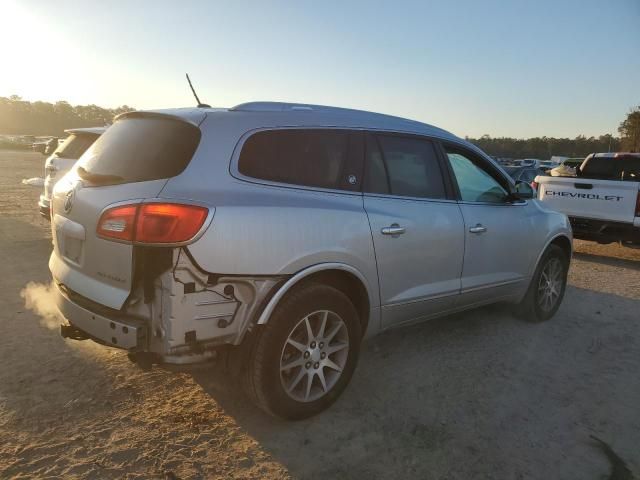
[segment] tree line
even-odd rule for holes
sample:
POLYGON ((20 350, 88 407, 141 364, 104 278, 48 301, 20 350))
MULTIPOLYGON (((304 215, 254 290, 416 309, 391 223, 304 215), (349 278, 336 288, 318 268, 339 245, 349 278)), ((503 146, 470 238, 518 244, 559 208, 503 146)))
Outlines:
MULTIPOLYGON (((0 97, 0 134, 19 135, 63 136, 65 129, 82 127, 103 126, 110 124, 115 116, 135 109, 127 105, 123 105, 114 109, 103 108, 96 105, 71 105, 65 101, 51 103, 38 101, 34 102, 24 101, 21 97, 14 95, 9 97, 0 97)), ((537 158, 546 159, 552 156, 583 157, 593 152, 622 151, 631 151, 640 152, 640 106, 632 109, 621 123, 618 131, 621 137, 615 137, 609 134, 596 137, 579 136, 573 139, 567 138, 541 137, 521 139, 503 137, 493 138, 486 134, 479 139, 466 138, 490 155, 506 158, 537 158)))
POLYGON ((626 117, 620 124, 618 130, 620 137, 614 137, 609 134, 593 137, 578 136, 573 139, 568 138, 538 137, 526 139, 517 139, 504 137, 494 138, 484 134, 480 139, 466 138, 487 153, 494 156, 504 158, 532 158, 547 159, 552 156, 583 157, 591 153, 624 151, 629 152, 640 152, 640 105, 630 110, 626 117))
POLYGON ((9 97, 0 97, 0 134, 16 135, 63 136, 65 129, 74 128, 104 126, 112 123, 114 117, 121 113, 134 110, 134 108, 125 105, 112 109, 105 108, 94 105, 79 105, 73 106, 64 100, 53 103, 37 101, 31 102, 23 100, 18 96, 13 95, 9 97))

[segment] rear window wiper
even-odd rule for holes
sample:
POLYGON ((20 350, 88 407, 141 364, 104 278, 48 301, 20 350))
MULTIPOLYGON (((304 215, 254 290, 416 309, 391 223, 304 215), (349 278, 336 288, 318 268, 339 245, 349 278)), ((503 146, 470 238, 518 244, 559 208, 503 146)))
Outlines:
POLYGON ((124 182, 124 178, 120 176, 107 174, 101 174, 89 172, 81 166, 77 168, 78 175, 84 180, 88 181, 94 184, 112 184, 124 182))

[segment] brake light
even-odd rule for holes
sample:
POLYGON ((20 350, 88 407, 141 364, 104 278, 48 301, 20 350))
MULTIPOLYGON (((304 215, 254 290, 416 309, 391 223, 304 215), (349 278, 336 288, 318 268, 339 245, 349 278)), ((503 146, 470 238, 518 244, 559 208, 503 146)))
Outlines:
POLYGON ((98 236, 108 239, 113 239, 146 244, 164 244, 181 243, 191 240, 202 227, 208 215, 208 209, 200 206, 171 203, 147 203, 114 207, 104 212, 98 223, 97 232, 98 236))
POLYGON ((98 223, 97 232, 98 236, 110 239, 115 239, 127 241, 133 241, 135 229, 135 222, 138 210, 138 205, 125 205, 111 208, 103 213, 98 223))
POLYGON ((530 184, 530 185, 533 189, 537 191, 539 184, 537 182, 533 181, 530 184))
POLYGON ((164 203, 150 203, 141 205, 136 225, 135 241, 143 243, 178 243, 187 241, 194 237, 203 225, 208 215, 208 209, 203 207, 191 205, 164 203))

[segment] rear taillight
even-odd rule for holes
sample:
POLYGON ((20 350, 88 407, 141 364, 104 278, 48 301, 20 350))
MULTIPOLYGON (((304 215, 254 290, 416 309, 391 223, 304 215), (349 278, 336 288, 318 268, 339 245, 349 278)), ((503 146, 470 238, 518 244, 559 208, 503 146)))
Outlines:
POLYGON ((208 208, 192 205, 169 203, 148 203, 144 204, 126 205, 114 207, 105 211, 98 222, 97 233, 102 238, 147 244, 171 244, 187 242, 193 238, 201 229, 209 213, 208 208))
POLYGON ((635 217, 640 217, 640 191, 639 191, 637 196, 636 203, 635 213, 635 217))
POLYGON ((530 184, 530 186, 535 190, 539 189, 538 188, 538 184, 539 185, 537 182, 533 181, 530 184))
POLYGON ((133 241, 134 237, 136 216, 138 212, 138 205, 124 205, 110 208, 102 214, 98 223, 97 232, 98 236, 110 239, 115 239, 127 241, 133 241))

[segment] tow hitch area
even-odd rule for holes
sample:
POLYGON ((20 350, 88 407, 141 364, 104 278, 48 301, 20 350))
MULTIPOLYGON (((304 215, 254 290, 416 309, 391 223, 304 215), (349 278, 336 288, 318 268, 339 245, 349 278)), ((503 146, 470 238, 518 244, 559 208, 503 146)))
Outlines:
POLYGON ((60 333, 63 338, 67 338, 75 340, 87 340, 91 338, 84 332, 80 330, 72 325, 60 324, 60 333))

